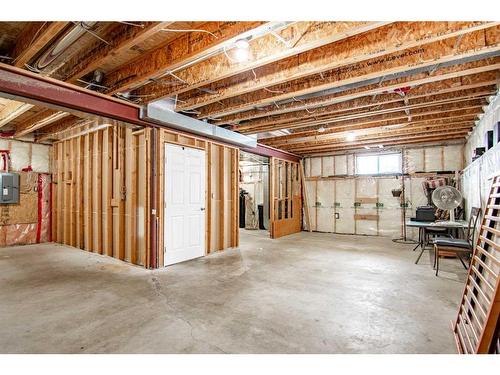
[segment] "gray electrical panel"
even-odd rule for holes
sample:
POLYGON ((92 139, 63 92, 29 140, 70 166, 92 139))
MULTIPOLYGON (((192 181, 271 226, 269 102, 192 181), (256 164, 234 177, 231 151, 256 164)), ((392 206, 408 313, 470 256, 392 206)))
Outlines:
POLYGON ((19 174, 13 173, 8 173, 0 172, 0 204, 19 203, 19 174))

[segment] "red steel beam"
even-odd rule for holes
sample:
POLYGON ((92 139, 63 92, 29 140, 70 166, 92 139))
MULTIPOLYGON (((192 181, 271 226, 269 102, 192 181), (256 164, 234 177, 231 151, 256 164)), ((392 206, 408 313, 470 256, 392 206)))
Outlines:
POLYGON ((255 154, 262 156, 270 157, 274 157, 290 161, 298 162, 303 158, 296 154, 275 148, 262 144, 258 143, 256 148, 239 148, 243 151, 255 154))

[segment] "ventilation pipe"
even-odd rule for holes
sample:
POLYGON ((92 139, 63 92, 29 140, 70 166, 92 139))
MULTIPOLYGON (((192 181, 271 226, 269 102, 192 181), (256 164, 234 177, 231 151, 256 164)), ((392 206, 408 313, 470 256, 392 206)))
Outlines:
POLYGON ((195 134, 219 141, 235 145, 240 147, 253 148, 257 147, 257 142, 256 138, 247 136, 203 121, 198 120, 188 116, 178 113, 173 110, 173 103, 169 100, 161 100, 147 104, 147 106, 141 108, 140 118, 157 124, 195 134))
POLYGON ((94 27, 97 22, 77 22, 75 26, 68 31, 63 35, 54 43, 39 57, 34 66, 35 70, 42 70, 49 66, 58 57, 63 53, 72 45, 82 37, 85 33, 89 32, 94 27))

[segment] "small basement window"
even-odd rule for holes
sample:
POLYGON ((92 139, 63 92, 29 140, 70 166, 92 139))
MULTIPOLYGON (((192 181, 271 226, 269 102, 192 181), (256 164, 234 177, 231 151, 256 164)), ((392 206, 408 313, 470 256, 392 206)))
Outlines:
POLYGON ((401 153, 386 153, 388 154, 366 155, 356 155, 356 175, 374 175, 397 174, 402 174, 401 153))

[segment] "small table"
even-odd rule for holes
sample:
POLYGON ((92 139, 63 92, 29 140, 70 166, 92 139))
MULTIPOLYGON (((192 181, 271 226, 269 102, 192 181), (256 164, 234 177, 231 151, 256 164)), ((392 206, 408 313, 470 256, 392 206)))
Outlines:
POLYGON ((422 255, 425 250, 425 232, 427 228, 435 228, 458 229, 462 229, 462 231, 468 227, 468 222, 464 220, 457 220, 453 222, 447 221, 426 222, 420 221, 406 220, 406 227, 414 227, 419 228, 419 242, 414 250, 421 246, 421 251, 415 263, 417 265, 422 255))

